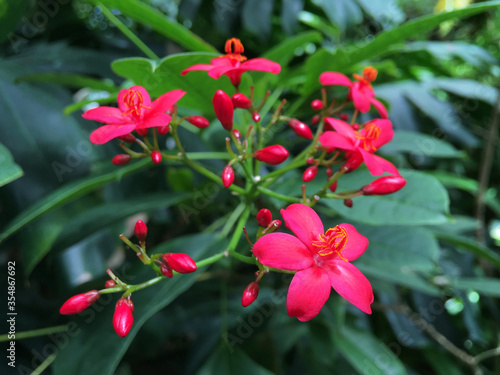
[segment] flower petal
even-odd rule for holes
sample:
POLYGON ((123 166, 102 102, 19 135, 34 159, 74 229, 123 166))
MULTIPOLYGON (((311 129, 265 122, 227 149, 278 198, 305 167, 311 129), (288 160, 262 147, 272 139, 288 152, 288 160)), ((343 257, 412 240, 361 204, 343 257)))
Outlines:
POLYGON ((352 141, 344 136, 336 132, 330 131, 326 131, 320 136, 319 141, 323 147, 330 149, 339 148, 345 150, 349 150, 353 151, 357 149, 352 141))
POLYGON ((387 119, 388 118, 388 114, 387 110, 383 104, 378 100, 372 97, 370 100, 372 105, 374 106, 379 113, 380 115, 383 119, 387 119))
POLYGON ((248 70, 257 71, 270 72, 274 74, 279 74, 281 70, 280 64, 264 58, 255 58, 243 62, 240 67, 241 69, 248 70))
POLYGON ((101 106, 96 108, 88 110, 82 114, 82 117, 88 120, 92 120, 107 124, 121 124, 130 122, 128 116, 124 116, 121 110, 115 107, 101 106))
POLYGON ((142 106, 145 107, 150 107, 151 105, 151 101, 150 96, 146 89, 145 88, 137 85, 133 86, 128 89, 121 89, 117 97, 118 106, 122 112, 126 112, 130 109, 128 105, 125 103, 123 99, 126 94, 130 91, 135 91, 139 93, 142 99, 142 106))
POLYGON ((369 95, 369 91, 360 87, 359 82, 355 82, 351 90, 351 93, 354 106, 357 109, 362 113, 365 113, 369 111, 371 106, 371 97, 374 95, 369 95))
POLYGON ((307 321, 315 317, 320 311, 329 297, 331 292, 330 282, 328 273, 324 270, 318 267, 311 267, 304 270, 297 272, 293 278, 288 291, 287 298, 287 310, 290 317, 296 317, 301 321, 307 321))
POLYGON ((289 205, 286 209, 280 211, 284 219, 286 227, 290 229, 307 247, 308 249, 312 251, 312 242, 317 240, 319 234, 324 234, 324 227, 322 221, 313 209, 303 204, 297 203, 289 205))
POLYGON ((208 71, 213 68, 213 65, 207 64, 197 64, 185 69, 181 72, 182 77, 183 76, 186 75, 188 72, 193 71, 208 71))
POLYGON ((212 68, 208 73, 209 76, 215 79, 219 78, 226 73, 234 71, 239 72, 243 73, 244 71, 238 68, 235 68, 231 66, 227 65, 223 65, 221 66, 217 66, 212 68))
POLYGON ((149 117, 144 120, 137 128, 139 129, 155 127, 160 127, 168 125, 171 119, 171 116, 164 113, 159 113, 157 114, 149 117))
POLYGON ((343 257, 350 261, 352 261, 356 259, 364 253, 367 248, 369 243, 367 238, 359 233, 353 225, 345 223, 338 225, 343 228, 347 231, 348 238, 347 242, 345 246, 341 252, 343 257))
POLYGON ((339 259, 328 261, 328 274, 331 285, 339 295, 364 312, 371 315, 371 303, 373 302, 374 298, 372 287, 370 283, 367 279, 355 266, 348 262, 339 259))
POLYGON ((319 78, 319 82, 323 85, 337 85, 351 87, 352 83, 348 77, 343 74, 336 72, 325 72, 321 74, 319 78))
POLYGON ((325 122, 327 122, 340 134, 353 141, 351 142, 355 143, 356 141, 356 133, 352 126, 348 124, 348 123, 341 120, 329 117, 325 118, 325 122))
POLYGON ((385 172, 387 172, 393 175, 399 176, 400 174, 396 167, 393 164, 381 157, 370 153, 359 147, 359 152, 360 152, 367 167, 371 174, 375 176, 379 176, 385 172))
POLYGON ((114 138, 119 136, 128 134, 135 130, 136 126, 135 124, 126 124, 124 125, 107 125, 100 127, 94 131, 90 135, 90 139, 91 143, 96 144, 103 144, 114 138))
POLYGON ((186 94, 186 92, 179 89, 177 90, 170 91, 162 95, 154 101, 153 101, 151 105, 151 109, 147 112, 148 116, 154 114, 158 112, 163 113, 171 109, 174 104, 186 94))
POLYGON ((283 233, 272 233, 259 238, 253 247, 252 251, 259 261, 266 266, 286 270, 302 270, 309 267, 313 264, 313 259, 307 247, 299 240, 295 237, 291 235, 283 233))
POLYGON ((372 141, 372 145, 377 149, 388 143, 393 139, 394 135, 393 127, 391 121, 386 119, 376 119, 368 122, 375 124, 380 130, 380 135, 376 140, 372 141))

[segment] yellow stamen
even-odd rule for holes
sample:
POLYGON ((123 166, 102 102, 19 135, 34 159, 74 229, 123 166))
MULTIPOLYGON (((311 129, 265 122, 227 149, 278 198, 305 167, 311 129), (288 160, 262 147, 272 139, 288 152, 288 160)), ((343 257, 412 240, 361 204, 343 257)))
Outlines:
POLYGON ((243 45, 239 39, 235 38, 231 38, 226 41, 225 45, 225 49, 226 55, 221 57, 228 57, 232 59, 234 59, 241 62, 247 60, 246 56, 240 55, 244 52, 244 48, 243 45))
POLYGON ((123 98, 123 102, 128 109, 128 110, 122 114, 126 116, 130 114, 137 116, 142 116, 144 108, 151 108, 143 105, 144 100, 142 95, 140 91, 136 90, 128 90, 126 94, 125 94, 123 98))
POLYGON ((356 138, 361 140, 362 147, 369 152, 374 152, 378 149, 371 143, 378 139, 381 133, 381 129, 373 123, 368 123, 363 129, 363 133, 359 132, 356 132, 356 138))
POLYGON ((328 229, 324 235, 319 235, 318 240, 312 242, 312 245, 318 249, 317 254, 321 256, 327 256, 336 253, 337 256, 344 261, 349 262, 341 253, 342 249, 346 246, 348 238, 348 234, 345 228, 341 227, 337 225, 333 228, 328 229))

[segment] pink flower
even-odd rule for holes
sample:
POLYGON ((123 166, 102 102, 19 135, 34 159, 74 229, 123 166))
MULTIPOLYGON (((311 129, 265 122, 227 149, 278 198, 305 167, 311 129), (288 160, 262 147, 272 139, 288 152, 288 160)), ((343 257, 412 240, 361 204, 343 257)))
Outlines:
POLYGON ((313 318, 318 314, 330 295, 331 287, 344 298, 365 313, 371 314, 371 304, 374 298, 371 284, 357 268, 350 263, 364 253, 368 245, 368 240, 356 231, 352 225, 344 223, 329 229, 325 232, 322 221, 313 209, 303 204, 292 204, 285 210, 280 210, 286 225, 296 236, 283 233, 274 233, 265 235, 258 240, 253 247, 253 253, 263 265, 284 270, 297 271, 294 276, 290 285, 287 297, 287 305, 288 315, 297 317, 301 321, 307 321, 313 318))
POLYGON ((185 92, 181 90, 174 90, 166 93, 152 102, 146 89, 140 86, 134 86, 129 89, 124 89, 119 92, 117 99, 119 108, 103 106, 92 109, 83 113, 82 117, 89 120, 93 120, 107 124, 92 132, 90 136, 90 141, 94 144, 103 144, 114 138, 128 134, 135 130, 142 130, 154 127, 161 127, 169 124, 171 117, 165 113, 181 98, 184 96, 185 92))
POLYGON ((232 38, 226 41, 225 48, 226 55, 215 58, 211 60, 211 64, 200 64, 194 65, 182 71, 180 75, 185 75, 191 71, 208 71, 208 75, 213 78, 217 79, 224 75, 228 76, 235 87, 238 87, 241 81, 241 75, 247 71, 257 71, 270 72, 274 74, 279 74, 281 70, 281 66, 279 64, 264 58, 256 58, 248 60, 245 56, 240 54, 244 52, 244 48, 240 40, 236 38, 232 38))
POLYGON ((356 81, 352 82, 348 77, 343 74, 336 72, 325 72, 320 75, 319 80, 322 85, 336 85, 345 86, 350 88, 348 98, 352 100, 356 109, 363 113, 365 113, 369 111, 372 104, 376 108, 382 118, 387 119, 388 117, 387 111, 383 104, 375 98, 375 94, 372 87, 371 82, 375 80, 378 72, 372 67, 366 67, 363 71, 363 76, 356 74, 352 74, 356 81))
POLYGON ((359 131, 354 130, 352 126, 345 122, 334 118, 325 118, 325 122, 337 131, 327 131, 322 134, 319 139, 322 146, 330 150, 337 148, 352 153, 356 153, 360 155, 365 163, 371 174, 377 176, 383 174, 384 171, 394 175, 400 175, 398 170, 393 164, 379 156, 372 154, 385 144, 391 141, 394 135, 391 121, 384 119, 376 119, 365 123, 359 131))

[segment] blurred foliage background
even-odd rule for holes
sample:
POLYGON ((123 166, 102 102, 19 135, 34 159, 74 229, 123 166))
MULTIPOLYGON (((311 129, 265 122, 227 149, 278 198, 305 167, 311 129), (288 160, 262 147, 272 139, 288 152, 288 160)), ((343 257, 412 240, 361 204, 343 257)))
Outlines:
MULTIPOLYGON (((2 360, 5 373, 90 374, 254 374, 498 374, 500 370, 499 343, 500 297, 500 227, 498 121, 500 1, 412 0, 176 0, 172 1, 106 0, 1 0, 0 5, 0 180, 1 268, 6 269, 8 260, 16 262, 16 305, 18 334, 15 371, 2 360), (350 222, 371 240, 368 252, 355 264, 367 275, 375 289, 374 315, 366 316, 334 295, 316 319, 304 324, 286 316, 285 297, 290 278, 270 274, 263 279, 259 299, 248 309, 241 308, 241 293, 256 269, 227 260, 197 274, 178 277, 135 295, 134 328, 124 340, 117 337, 110 326, 114 300, 104 297, 86 313, 69 318, 58 315, 59 307, 69 296, 103 286, 107 267, 134 284, 152 275, 142 273, 137 261, 119 242, 118 233, 132 234, 131 226, 138 217, 148 221, 148 246, 154 252, 185 251, 198 260, 224 248, 235 220, 231 214, 238 201, 231 194, 179 164, 154 167, 146 159, 117 169, 108 161, 121 149, 115 144, 92 146, 87 137, 96 126, 79 116, 90 103, 113 103, 120 88, 135 83, 145 86, 157 96, 178 84, 177 74, 193 60, 221 51, 226 38, 240 37, 249 57, 264 56, 281 63, 284 71, 276 78, 254 73, 247 81, 261 94, 268 88, 275 89, 270 106, 281 96, 290 101, 285 114, 311 121, 310 101, 319 97, 319 73, 330 70, 349 75, 370 64, 380 71, 374 90, 387 106, 397 134, 393 142, 385 147, 383 155, 399 166, 410 183, 403 191, 388 197, 357 197, 351 210, 333 201, 317 207, 327 223, 350 222), (184 52, 205 52, 189 57, 178 55, 154 63, 114 25, 106 12, 120 21, 161 58, 184 52)), ((186 76, 186 90, 194 96, 180 111, 211 115, 211 97, 216 88, 230 86, 202 75, 186 76)), ((224 133, 214 125, 202 133, 186 127, 180 135, 191 151, 224 150, 224 133)), ((300 196, 290 182, 300 181, 300 172, 292 171, 275 190, 300 196)), ((302 145, 285 129, 276 136, 299 154, 302 145)), ((368 174, 347 175, 343 186, 359 187, 368 174)), ((255 206, 271 208, 275 217, 285 202, 261 200, 255 206)), ((207 166, 221 172, 224 163, 215 161, 207 166)), ((257 230, 253 218, 247 226, 252 234, 257 230)), ((2 301, 7 301, 6 289, 2 285, 2 301)))

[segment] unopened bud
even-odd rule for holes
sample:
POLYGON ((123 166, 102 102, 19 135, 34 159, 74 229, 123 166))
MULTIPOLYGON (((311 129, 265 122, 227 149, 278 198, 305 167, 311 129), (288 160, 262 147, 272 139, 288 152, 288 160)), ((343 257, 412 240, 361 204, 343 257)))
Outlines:
POLYGON ((336 181, 332 183, 329 187, 330 190, 333 194, 336 191, 338 183, 338 181, 336 181))
POLYGON ((311 102, 311 108, 314 110, 321 110, 323 107, 323 102, 321 100, 317 99, 316 99, 311 102))
POLYGON ((168 264, 162 263, 160 267, 160 270, 162 274, 166 277, 171 278, 173 277, 173 273, 172 269, 168 264))
POLYGON ((321 115, 317 114, 313 116, 311 120, 311 125, 314 126, 318 124, 320 120, 320 116, 321 115))
POLYGON ((137 134, 143 137, 147 136, 149 129, 147 128, 141 128, 137 129, 136 127, 135 132, 136 130, 137 134))
POLYGON ((259 122, 261 118, 259 113, 258 112, 254 112, 253 114, 252 112, 252 119, 255 123, 259 122))
POLYGON ((230 97, 225 92, 221 90, 217 90, 213 97, 212 101, 216 117, 221 123, 224 128, 229 131, 233 128, 233 123, 234 107, 230 97))
POLYGON ((245 109, 250 108, 252 104, 249 98, 243 94, 241 93, 237 93, 232 96, 232 102, 235 108, 240 108, 245 109))
POLYGON ((308 167, 304 172, 302 178, 304 182, 309 182, 313 180, 316 176, 318 171, 318 167, 316 166, 310 166, 312 167, 308 167))
POLYGON ((406 185, 406 181, 403 177, 399 176, 385 176, 380 178, 379 178, 369 184, 365 186, 361 189, 364 195, 385 195, 393 193, 401 189, 406 185))
POLYGON ((126 298, 120 298, 117 302, 115 307, 115 311, 113 317, 113 326, 116 333, 121 337, 125 337, 129 332, 133 324, 133 317, 132 313, 134 308, 132 301, 126 298))
POLYGON ((135 225, 134 229, 134 233, 137 238, 139 241, 143 241, 146 239, 148 230, 146 225, 142 220, 138 220, 135 225))
POLYGON ((363 160, 363 159, 360 153, 352 153, 344 164, 344 165, 340 168, 346 172, 344 173, 349 173, 356 169, 362 164, 363 160))
POLYGON ((349 208, 352 208, 353 204, 353 203, 352 199, 345 199, 344 201, 344 205, 349 208))
POLYGON ((134 135, 130 134, 125 134, 127 135, 123 135, 118 137, 116 137, 120 140, 127 143, 134 143, 136 141, 136 137, 134 135))
POLYGON ((231 186, 234 180, 235 176, 233 168, 229 165, 228 165, 223 169, 222 176, 222 180, 224 187, 229 188, 227 187, 231 186))
POLYGON ((351 125, 354 130, 359 130, 360 127, 359 124, 357 124, 355 123, 351 125))
POLYGON ((348 122, 349 120, 349 116, 345 113, 340 113, 339 116, 340 120, 345 121, 343 122, 348 122))
POLYGON ((291 128, 299 137, 307 139, 312 139, 313 135, 311 130, 307 125, 300 121, 296 119, 291 119, 288 121, 291 128))
POLYGON ((170 130, 170 125, 168 125, 164 126, 158 127, 158 133, 161 135, 166 135, 170 130))
POLYGON ((259 226, 264 228, 268 226, 272 221, 272 214, 270 210, 266 208, 263 208, 257 213, 256 218, 259 226))
POLYGON ((241 134, 239 130, 235 129, 232 130, 232 131, 236 139, 239 140, 241 139, 241 134))
POLYGON ((151 158, 154 164, 158 164, 161 163, 162 158, 162 154, 159 151, 155 150, 151 152, 151 158))
POLYGON ((326 172, 327 177, 329 178, 333 176, 333 171, 331 167, 327 167, 326 172))
POLYGON ((287 150, 283 146, 279 145, 273 145, 259 150, 254 153, 255 158, 260 161, 264 162, 271 165, 277 165, 282 163, 288 158, 289 154, 287 150))
POLYGON ((259 286, 257 282, 251 282, 245 289, 242 295, 242 306, 245 307, 249 306, 251 304, 255 301, 258 296, 259 290, 259 286))
POLYGON ((197 270, 196 264, 192 258, 186 254, 182 253, 165 253, 162 258, 163 262, 168 264, 174 271, 184 274, 193 272, 197 270))
POLYGON ((186 119, 188 122, 195 126, 199 128, 207 128, 210 124, 208 120, 205 117, 201 116, 196 116, 192 115, 194 116, 188 116, 186 119))
POLYGON ((76 314, 81 312, 87 308, 95 302, 96 302, 100 295, 100 292, 96 290, 93 290, 88 292, 81 294, 76 295, 70 298, 64 303, 60 309, 60 314, 68 315, 72 314, 76 314))
POLYGON ((107 280, 104 285, 106 289, 112 288, 112 287, 116 286, 116 284, 114 280, 107 280))
POLYGON ((124 165, 130 162, 131 160, 131 156, 127 154, 119 154, 115 156, 114 156, 112 160, 112 163, 115 165, 119 166, 124 165))
POLYGON ((306 163, 309 164, 313 164, 317 161, 312 157, 310 157, 306 159, 306 163))

